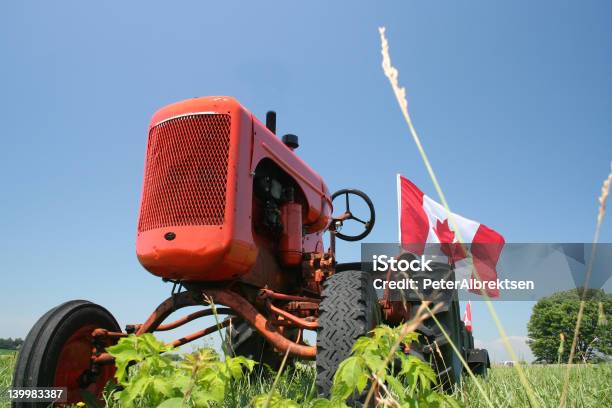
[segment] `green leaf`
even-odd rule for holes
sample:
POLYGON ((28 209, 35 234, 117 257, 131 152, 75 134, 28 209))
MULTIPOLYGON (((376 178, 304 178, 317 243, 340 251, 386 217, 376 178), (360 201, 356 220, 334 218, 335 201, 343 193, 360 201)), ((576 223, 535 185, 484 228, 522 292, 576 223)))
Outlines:
POLYGON ((156 339, 152 333, 146 333, 136 337, 138 341, 137 345, 142 353, 147 356, 164 351, 164 344, 156 339))
POLYGON ((255 408, 262 408, 266 407, 273 408, 301 408, 298 404, 292 400, 283 398, 279 393, 275 391, 272 395, 266 394, 258 395, 253 399, 252 404, 255 408))
POLYGON ((224 390, 219 391, 218 389, 204 389, 198 388, 194 389, 191 395, 191 399, 196 407, 209 406, 211 402, 222 403, 224 398, 224 390))
POLYGON ((355 390, 361 393, 367 384, 368 378, 368 374, 366 371, 366 365, 362 356, 352 356, 340 363, 333 380, 332 393, 340 396, 344 399, 348 398, 355 390))
POLYGON ((243 356, 238 356, 236 357, 227 357, 225 363, 229 371, 230 376, 234 379, 238 379, 242 378, 243 374, 243 368, 245 367, 250 372, 253 368, 256 362, 247 358, 243 356))
POLYGON ((463 406, 461 403, 449 395, 443 395, 443 397, 445 405, 451 408, 462 408, 463 406))
POLYGON ((461 404, 450 396, 435 392, 430 390, 422 392, 418 399, 419 403, 425 406, 435 408, 462 408, 462 404, 461 404))
POLYGON ((408 344, 412 342, 417 342, 419 337, 420 337, 420 334, 416 332, 408 332, 403 338, 403 343, 408 344))
POLYGON ((185 393, 191 384, 191 377, 184 372, 177 371, 176 373, 167 379, 167 380, 171 385, 174 389, 178 390, 182 393, 185 393))
POLYGON ((331 401, 323 398, 319 398, 311 402, 310 404, 306 405, 306 407, 311 408, 349 408, 349 406, 345 403, 337 399, 332 399, 331 401))
POLYGON ((156 407, 158 408, 182 408, 183 406, 183 399, 178 397, 174 398, 168 399, 163 402, 156 407))
POLYGON ((173 386, 172 382, 170 382, 168 378, 162 377, 153 377, 152 382, 152 388, 154 392, 166 397, 172 396, 173 392, 173 386))
POLYGON ((331 402, 326 399, 320 398, 311 402, 308 406, 310 408, 332 408, 331 402))
POLYGON ((387 325, 380 325, 371 331, 374 337, 374 338, 381 339, 383 338, 388 339, 393 339, 397 337, 398 335, 398 331, 394 329, 387 325))
POLYGON ((391 375, 387 375, 386 377, 385 375, 385 381, 390 389, 401 399, 403 399, 406 393, 406 391, 403 385, 400 380, 395 377, 391 375))
POLYGON ((401 357, 402 366, 399 375, 407 380, 410 386, 410 394, 412 395, 419 385, 424 390, 430 389, 432 385, 435 385, 437 381, 436 375, 430 365, 414 356, 401 357))
POLYGON ((149 377, 146 377, 140 376, 139 378, 133 379, 127 387, 122 391, 121 391, 119 400, 121 407, 130 407, 134 406, 133 401, 141 398, 146 395, 146 390, 153 378, 149 377))
POLYGON ((131 362, 140 362, 151 358, 151 365, 161 366, 168 365, 165 359, 161 358, 159 353, 172 349, 159 341, 149 332, 140 336, 130 335, 120 339, 116 345, 108 347, 107 350, 115 359, 115 364, 117 368, 115 376, 118 382, 122 385, 126 385, 126 381, 128 368, 131 362))
POLYGON ((363 355, 363 359, 365 362, 371 373, 381 373, 386 371, 385 362, 384 358, 376 354, 364 353, 363 355))
POLYGON ((365 336, 358 338, 354 344, 351 352, 355 355, 361 354, 369 352, 376 352, 379 348, 378 339, 371 337, 365 336))
POLYGON ((119 384, 125 385, 125 381, 127 374, 128 365, 133 361, 140 361, 141 357, 133 347, 133 345, 127 342, 121 343, 122 338, 117 345, 107 348, 107 350, 115 359, 116 370, 115 377, 119 384))

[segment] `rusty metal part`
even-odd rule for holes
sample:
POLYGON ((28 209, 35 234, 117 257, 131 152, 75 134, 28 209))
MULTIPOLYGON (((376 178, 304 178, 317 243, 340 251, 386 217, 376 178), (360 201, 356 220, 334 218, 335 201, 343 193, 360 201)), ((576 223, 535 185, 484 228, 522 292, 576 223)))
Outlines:
POLYGON ((226 315, 233 314, 232 310, 228 308, 215 308, 214 310, 210 308, 196 312, 195 312, 167 324, 163 324, 159 325, 155 331, 167 331, 181 326, 185 324, 201 317, 208 316, 215 314, 221 314, 226 315))
POLYGON ((114 363, 114 357, 110 354, 108 352, 104 352, 97 355, 92 356, 91 360, 93 364, 100 365, 105 365, 114 363))
MULTIPOLYGON (((386 286, 383 293, 383 297, 379 301, 382 311, 385 320, 392 324, 397 324, 411 320, 411 306, 409 303, 398 300, 390 300, 390 290, 388 286, 386 286)), ((391 281, 391 271, 390 268, 386 275, 386 280, 391 281)))
MULTIPOLYGON (((136 335, 162 330, 169 330, 180 326, 196 319, 200 317, 213 314, 212 308, 190 314, 180 319, 165 325, 160 323, 172 313, 180 308, 199 305, 203 305, 203 300, 201 296, 198 292, 187 291, 175 294, 160 304, 150 316, 144 324, 138 325, 128 325, 129 329, 136 331, 136 335)), ((177 340, 171 343, 175 347, 189 342, 213 332, 229 324, 229 318, 218 326, 216 325, 194 333, 177 340)), ((92 363, 101 365, 114 363, 114 357, 108 353, 104 352, 92 356, 92 363)), ((119 337, 127 336, 127 333, 121 333, 109 332, 104 329, 96 329, 93 334, 95 338, 104 336, 119 337)), ((222 308, 216 308, 217 313, 223 314, 232 312, 232 309, 222 308)))
POLYGON ((216 302, 229 307, 236 312, 237 315, 245 320, 270 342, 272 346, 283 353, 288 352, 292 355, 307 359, 314 359, 316 356, 316 347, 298 344, 286 338, 279 332, 275 326, 271 325, 269 320, 244 298, 238 294, 225 289, 205 289, 204 293, 212 298, 216 302))
POLYGON ((397 324, 411 320, 411 306, 409 303, 405 303, 401 301, 391 301, 387 299, 382 299, 378 301, 381 306, 382 312, 384 316, 384 320, 389 322, 393 324, 397 324))
POLYGON ((342 225, 343 221, 350 218, 351 214, 348 212, 346 212, 339 217, 334 219, 330 222, 328 230, 330 235, 329 240, 330 238, 330 253, 335 255, 336 251, 336 241, 337 231, 338 225, 342 225))
MULTIPOLYGON (((276 291, 286 292, 294 288, 299 287, 299 274, 287 273, 282 269, 279 264, 275 247, 268 239, 259 235, 255 230, 254 237, 258 250, 258 254, 255 264, 251 270, 239 278, 239 281, 255 287, 268 287, 276 291)), ((257 207, 257 200, 254 200, 253 205, 257 207)), ((260 219, 258 215, 254 215, 254 218, 260 219)))
MULTIPOLYGON (((226 327, 231 323, 231 318, 223 321, 218 325, 214 325, 202 330, 196 332, 184 337, 177 339, 170 343, 174 347, 178 347, 202 337, 226 327)), ((114 362, 114 357, 108 353, 106 352, 92 356, 92 363, 100 365, 110 364, 114 362)))
POLYGON ((127 333, 119 332, 113 332, 103 328, 96 328, 92 333, 92 337, 97 338, 116 338, 127 337, 128 335, 127 333))
POLYGON ((219 330, 226 327, 231 324, 231 318, 223 321, 217 325, 213 325, 207 328, 191 334, 176 340, 170 344, 174 347, 178 347, 185 344, 202 337, 219 330))
MULTIPOLYGON (((241 295, 228 289, 205 289, 204 293, 212 298, 215 303, 222 304, 230 308, 215 308, 219 314, 233 313, 245 320, 261 333, 276 349, 283 353, 289 350, 290 354, 312 360, 316 357, 316 347, 304 345, 290 340, 282 335, 281 328, 274 325, 241 295)), ((172 313, 181 308, 205 304, 201 293, 194 291, 186 291, 175 294, 161 303, 142 325, 131 325, 130 329, 134 330, 137 335, 158 331, 170 330, 201 317, 213 314, 212 308, 190 314, 170 323, 163 325, 162 322, 172 313)), ((317 328, 317 322, 297 317, 270 304, 272 310, 286 320, 280 325, 296 326, 309 329, 317 328)), ((227 326, 232 322, 230 318, 217 325, 212 326, 176 340, 171 343, 175 347, 182 345, 211 333, 227 326)), ((108 353, 104 352, 92 356, 92 363, 101 365, 114 363, 114 357, 108 353)), ((94 336, 101 337, 105 336, 120 337, 127 336, 126 333, 109 332, 102 329, 94 330, 94 336)), ((292 298, 313 300, 314 299, 302 297, 292 297, 288 295, 292 298)), ((277 320, 273 323, 282 322, 277 320)), ((283 295, 273 292, 276 295, 283 295)))
POLYGON ((264 288, 259 291, 259 297, 263 299, 270 298, 283 301, 289 301, 306 302, 319 303, 320 299, 302 296, 292 295, 285 294, 276 292, 270 289, 264 288))
POLYGON ((330 227, 335 223, 331 222, 330 224, 329 233, 329 250, 331 254, 335 254, 336 252, 336 233, 335 228, 333 229, 330 227))
POLYGON ((332 223, 335 221, 339 221, 341 222, 349 219, 352 217, 352 213, 348 211, 337 217, 333 218, 332 223))
POLYGON ((318 327, 318 321, 309 321, 305 319, 296 316, 286 311, 275 306, 270 302, 268 300, 267 305, 268 309, 275 313, 292 322, 298 327, 310 330, 316 330, 318 327))
MULTIPOLYGON (((213 312, 213 308, 207 309, 192 313, 174 321, 170 323, 166 324, 161 324, 153 331, 166 331, 174 329, 201 317, 212 315, 216 313, 224 315, 232 314, 232 310, 228 308, 216 308, 213 312)), ((137 332, 143 324, 130 324, 126 326, 126 331, 128 334, 137 332)))
POLYGON ((204 304, 201 294, 195 291, 186 291, 174 295, 167 299, 158 306, 145 322, 136 330, 136 335, 140 335, 156 331, 161 324, 170 314, 179 309, 184 307, 200 305, 204 304))
POLYGON ((270 324, 274 325, 279 327, 279 333, 283 327, 293 327, 295 326, 292 322, 288 320, 284 320, 276 318, 277 319, 272 318, 270 319, 269 320, 270 324))
POLYGON ((295 302, 290 302, 286 305, 285 309, 289 311, 318 311, 319 307, 319 303, 309 302, 301 302, 293 301, 295 302))
POLYGON ((302 264, 302 273, 305 286, 310 291, 316 293, 322 293, 322 281, 334 274, 334 265, 335 261, 332 253, 318 252, 305 254, 302 264))

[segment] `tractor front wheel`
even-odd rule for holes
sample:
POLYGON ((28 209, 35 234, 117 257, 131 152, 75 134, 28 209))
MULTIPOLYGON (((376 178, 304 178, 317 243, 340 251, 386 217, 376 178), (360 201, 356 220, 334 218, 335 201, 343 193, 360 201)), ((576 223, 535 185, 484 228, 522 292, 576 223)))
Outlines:
POLYGON ((317 349, 316 362, 317 376, 316 383, 320 394, 329 395, 334 375, 340 363, 349 356, 353 345, 358 338, 366 334, 380 323, 381 319, 377 296, 372 284, 372 276, 366 272, 358 271, 343 271, 333 275, 325 281, 319 311, 319 327, 317 331, 317 349))
MULTIPOLYGON (((50 310, 38 320, 28 334, 19 352, 13 379, 13 387, 67 387, 67 404, 77 403, 88 397, 84 394, 100 398, 105 385, 114 374, 114 365, 93 367, 91 361, 93 340, 92 333, 96 328, 103 328, 114 332, 120 331, 117 321, 105 308, 84 300, 74 300, 62 304, 50 310)), ((20 402, 13 402, 13 408, 47 407, 50 403, 20 402)))

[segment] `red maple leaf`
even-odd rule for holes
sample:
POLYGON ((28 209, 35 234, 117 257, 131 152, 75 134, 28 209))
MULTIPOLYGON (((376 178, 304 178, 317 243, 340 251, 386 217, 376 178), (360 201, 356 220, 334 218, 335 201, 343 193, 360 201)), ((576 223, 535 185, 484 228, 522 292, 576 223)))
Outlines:
POLYGON ((448 219, 445 219, 442 223, 438 218, 434 230, 437 236, 441 243, 449 244, 454 242, 455 234, 450 228, 448 223, 448 219))
POLYGON ((442 223, 438 218, 434 231, 440 241, 442 252, 449 257, 449 262, 453 263, 466 257, 465 249, 463 247, 459 242, 455 242, 455 232, 451 230, 448 223, 448 219, 445 219, 442 223))

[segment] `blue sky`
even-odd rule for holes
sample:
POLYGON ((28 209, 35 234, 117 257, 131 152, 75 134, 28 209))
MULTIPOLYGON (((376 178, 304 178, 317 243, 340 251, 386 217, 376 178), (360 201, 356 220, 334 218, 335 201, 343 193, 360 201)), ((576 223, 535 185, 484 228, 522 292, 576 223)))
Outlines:
MULTIPOLYGON (((453 211, 482 222, 501 232, 508 242, 587 242, 592 239, 600 184, 608 172, 612 155, 612 28, 609 23, 612 8, 607 1, 417 2, 254 2, 225 5, 220 2, 186 2, 181 5, 157 2, 21 2, 4 3, 0 17, 0 102, 1 262, 0 337, 24 336, 37 318, 52 306, 71 298, 85 298, 107 306, 122 324, 141 321, 171 290, 141 268, 136 260, 134 246, 148 119, 157 108, 174 101, 200 95, 233 95, 261 119, 269 108, 277 110, 279 131, 300 135, 299 155, 324 176, 330 188, 357 187, 370 194, 377 208, 377 224, 368 242, 384 242, 396 240, 395 172, 404 173, 432 197, 436 196, 382 71, 377 26, 386 25, 394 65, 400 69, 400 82, 407 87, 410 111, 453 211)), ((531 303, 496 304, 510 335, 524 337, 531 303)), ((482 304, 473 308, 477 338, 489 343, 498 337, 482 304)), ((338 255, 341 260, 359 259, 359 245, 341 244, 338 255)), ((606 220, 601 236, 604 243, 612 240, 611 222, 606 220)))

